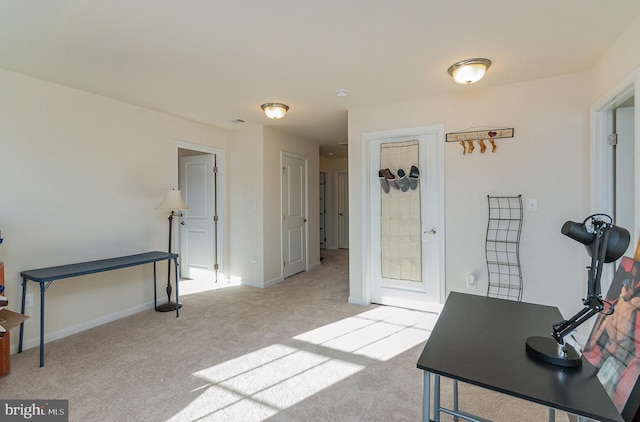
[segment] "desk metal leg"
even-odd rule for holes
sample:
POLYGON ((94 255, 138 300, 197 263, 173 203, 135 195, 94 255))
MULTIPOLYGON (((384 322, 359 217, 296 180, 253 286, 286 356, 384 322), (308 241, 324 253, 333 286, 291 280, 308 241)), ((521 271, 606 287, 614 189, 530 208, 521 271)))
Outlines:
POLYGON ((440 375, 436 374, 434 378, 434 403, 433 408, 434 406, 434 422, 440 422, 440 411, 441 405, 440 401, 441 383, 440 384, 441 379, 440 375))
MULTIPOLYGON (((25 311, 26 297, 26 291, 27 279, 23 277, 22 286, 22 295, 21 308, 21 312, 24 316, 25 311)), ((19 338, 19 348, 18 353, 21 353, 23 348, 24 323, 23 321, 20 325, 19 338)))
POLYGON ((555 410, 554 408, 550 408, 548 409, 549 413, 549 422, 555 422, 555 410))
POLYGON ((424 422, 430 422, 430 386, 431 374, 427 371, 423 371, 423 397, 422 420, 424 422))
MULTIPOLYGON (((455 412, 459 412, 458 395, 458 382, 457 380, 453 380, 453 407, 455 412)), ((458 416, 454 416, 454 422, 458 422, 459 420, 458 416)))

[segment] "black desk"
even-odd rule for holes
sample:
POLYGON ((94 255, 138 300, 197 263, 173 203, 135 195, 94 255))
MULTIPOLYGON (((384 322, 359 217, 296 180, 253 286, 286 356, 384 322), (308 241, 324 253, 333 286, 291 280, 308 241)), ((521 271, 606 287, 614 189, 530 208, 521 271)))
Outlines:
MULTIPOLYGON (((530 336, 549 336, 552 324, 563 319, 558 308, 452 292, 449 296, 416 366, 423 371, 423 421, 430 421, 430 386, 431 374, 435 375, 434 386, 434 421, 439 421, 441 412, 452 414, 457 410, 457 389, 454 389, 454 410, 440 407, 440 376, 478 386, 578 415, 606 422, 624 422, 596 376, 596 369, 583 358, 583 367, 575 369, 563 369, 535 360, 526 353, 526 339, 530 336)), ((555 414, 550 410, 550 420, 555 414)))
MULTIPOLYGON (((154 264, 154 304, 157 308, 156 289, 156 262, 173 260, 175 265, 176 318, 179 316, 178 277, 178 254, 154 251, 133 255, 93 261, 46 268, 23 271, 20 274, 23 279, 22 286, 22 302, 21 313, 25 313, 26 286, 28 280, 39 283, 41 296, 40 308, 40 367, 44 366, 44 329, 45 307, 45 292, 53 281, 61 279, 74 277, 108 271, 152 263, 154 264)), ((22 353, 24 323, 20 324, 19 353, 22 353)))

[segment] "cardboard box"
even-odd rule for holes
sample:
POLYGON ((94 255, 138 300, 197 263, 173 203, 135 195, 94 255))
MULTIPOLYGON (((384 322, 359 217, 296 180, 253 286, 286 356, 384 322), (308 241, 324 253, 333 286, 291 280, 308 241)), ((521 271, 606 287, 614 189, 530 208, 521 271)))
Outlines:
MULTIPOLYGON (((8 328, 6 333, 0 340, 0 378, 8 374, 10 370, 9 363, 10 365, 10 340, 9 331, 8 328)), ((0 262, 0 294, 6 297, 6 293, 3 291, 4 283, 4 266, 3 262, 0 262)))
POLYGON ((0 377, 4 377, 10 373, 10 334, 8 331, 0 340, 0 377))
MULTIPOLYGON (((0 324, 6 329, 6 333, 0 340, 0 377, 8 375, 10 371, 10 330, 16 327, 26 320, 28 316, 5 309, 0 309, 0 324)), ((0 261, 0 286, 4 286, 4 264, 0 261)), ((1 295, 6 296, 6 292, 1 295)))
POLYGON ((7 331, 4 336, 0 340, 0 377, 8 375, 10 371, 10 330, 16 327, 26 320, 28 316, 5 309, 1 309, 0 312, 0 323, 7 331))
POLYGON ((12 329, 16 327, 26 320, 29 316, 23 314, 11 311, 7 309, 2 309, 0 312, 0 324, 7 330, 7 334, 12 329))

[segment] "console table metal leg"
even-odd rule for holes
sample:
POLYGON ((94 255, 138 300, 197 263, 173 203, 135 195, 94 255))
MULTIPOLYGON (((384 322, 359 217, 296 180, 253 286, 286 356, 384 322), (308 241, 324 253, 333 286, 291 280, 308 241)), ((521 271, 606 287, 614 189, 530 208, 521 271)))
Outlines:
POLYGON ((154 262, 153 265, 153 278, 154 284, 153 288, 154 292, 154 309, 158 308, 157 307, 157 301, 156 282, 156 262, 154 262))
MULTIPOLYGON (((26 289, 27 279, 23 277, 22 286, 22 293, 21 312, 24 316, 25 311, 26 299, 26 289)), ((19 346, 18 353, 22 353, 23 343, 24 327, 24 323, 23 321, 20 325, 19 338, 19 346)))
POLYGON ((430 422, 430 386, 431 374, 427 371, 423 371, 423 396, 422 419, 423 422, 430 422))
POLYGON ((39 283, 41 292, 40 315, 40 367, 44 367, 44 323, 45 301, 45 294, 46 288, 45 283, 39 283))

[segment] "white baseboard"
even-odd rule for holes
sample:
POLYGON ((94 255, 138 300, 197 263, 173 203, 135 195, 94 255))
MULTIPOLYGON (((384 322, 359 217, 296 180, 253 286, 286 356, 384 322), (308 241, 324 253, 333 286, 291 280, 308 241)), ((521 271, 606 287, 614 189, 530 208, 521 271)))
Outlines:
MULTIPOLYGON (((51 333, 45 334, 44 342, 46 343, 66 337, 116 320, 138 313, 145 310, 154 308, 154 303, 153 301, 114 313, 97 318, 93 320, 84 322, 80 324, 51 333)), ((39 347, 40 343, 38 331, 36 337, 23 340, 23 351, 35 347, 39 347)), ((16 345, 11 348, 10 353, 13 354, 17 353, 20 346, 16 345)), ((35 329, 39 329, 39 325, 35 329)), ((19 328, 16 328, 16 333, 19 328)))
POLYGON ((277 278, 263 282, 258 282, 245 280, 241 281, 241 285, 246 286, 260 288, 265 288, 278 283, 284 280, 283 278, 279 277, 277 277, 277 278))
POLYGON ((368 303, 361 298, 355 298, 351 296, 349 296, 348 301, 348 303, 357 305, 366 306, 370 305, 370 303, 368 303))

